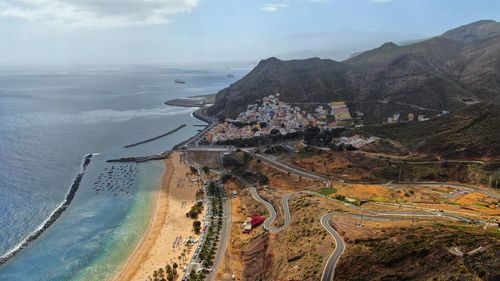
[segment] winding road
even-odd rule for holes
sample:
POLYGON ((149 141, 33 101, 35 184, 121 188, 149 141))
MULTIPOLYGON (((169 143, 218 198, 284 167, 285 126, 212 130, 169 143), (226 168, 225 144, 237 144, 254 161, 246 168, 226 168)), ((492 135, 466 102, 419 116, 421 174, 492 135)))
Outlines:
MULTIPOLYGON (((263 162, 277 169, 286 173, 291 173, 306 179, 315 180, 321 180, 326 181, 333 180, 328 175, 320 174, 321 173, 310 172, 301 168, 282 161, 276 158, 276 157, 259 154, 255 154, 256 159, 259 159, 263 162)), ((396 183, 391 182, 384 184, 392 187, 401 187, 410 185, 417 186, 438 186, 447 187, 455 189, 479 192, 488 196, 496 199, 500 199, 500 195, 483 188, 480 188, 476 186, 461 183, 439 182, 398 182, 396 183)), ((358 183, 361 184, 380 184, 382 183, 369 182, 364 183, 358 183)))
MULTIPOLYGON (((256 187, 237 175, 232 175, 247 186, 253 198, 257 201, 265 206, 269 213, 269 216, 263 224, 263 228, 272 233, 279 233, 289 226, 292 222, 292 218, 289 206, 289 200, 294 196, 300 194, 306 194, 324 198, 344 204, 345 206, 357 211, 362 211, 368 214, 362 217, 367 220, 400 220, 416 218, 421 219, 439 219, 462 220, 468 219, 443 213, 421 212, 395 212, 383 211, 367 210, 357 206, 345 203, 334 198, 324 196, 311 191, 302 191, 285 194, 281 200, 284 216, 284 222, 282 226, 278 227, 272 226, 277 217, 277 213, 273 205, 261 197, 258 193, 256 187)), ((345 250, 346 246, 339 233, 331 226, 330 222, 335 213, 331 212, 323 215, 320 220, 321 224, 325 229, 335 240, 336 245, 335 249, 327 261, 321 279, 323 281, 329 281, 333 280, 335 268, 341 256, 345 250)), ((356 218, 360 218, 359 214, 348 213, 344 214, 356 218)))
MULTIPOLYGON (((269 213, 269 217, 263 222, 263 228, 272 233, 279 233, 292 224, 292 218, 289 205, 290 199, 299 194, 306 194, 325 198, 340 203, 354 211, 363 213, 363 219, 368 220, 394 220, 417 219, 444 219, 471 222, 471 220, 458 215, 438 210, 412 211, 383 211, 369 210, 329 197, 310 191, 303 191, 288 193, 281 198, 284 219, 282 225, 277 227, 273 225, 278 216, 274 206, 259 195, 255 186, 239 176, 232 174, 237 179, 247 186, 254 200, 264 205, 269 213)), ((326 263, 322 273, 321 281, 329 281, 333 280, 336 266, 346 248, 346 244, 340 235, 331 224, 332 219, 337 213, 333 212, 329 212, 321 216, 320 222, 323 227, 335 240, 335 248, 326 263)), ((255 154, 256 158, 278 170, 308 179, 318 181, 328 181, 332 178, 326 175, 310 172, 281 161, 274 157, 255 154)), ((431 185, 440 186, 446 186, 461 190, 478 191, 498 199, 498 195, 469 185, 453 183, 427 182, 420 182, 418 183, 388 183, 388 187, 395 187, 409 185, 416 185, 427 186, 431 185)), ((358 213, 354 213, 346 212, 337 214, 350 216, 357 219, 361 217, 358 213)), ((225 152, 223 147, 210 148, 214 151, 225 152)), ((228 238, 223 236, 222 243, 224 249, 228 238)), ((223 167, 221 158, 221 169, 222 173, 227 173, 223 167)), ((211 274, 208 280, 213 280, 216 274, 211 274)), ((221 261, 217 261, 215 268, 219 267, 221 261)), ((221 256, 218 252, 217 256, 221 256)))
POLYGON ((328 259, 322 274, 321 281, 329 281, 333 280, 335 269, 338 262, 341 256, 344 252, 346 247, 345 243, 342 238, 331 225, 330 222, 334 214, 332 213, 327 213, 322 216, 320 221, 322 225, 326 230, 335 240, 335 249, 328 259))

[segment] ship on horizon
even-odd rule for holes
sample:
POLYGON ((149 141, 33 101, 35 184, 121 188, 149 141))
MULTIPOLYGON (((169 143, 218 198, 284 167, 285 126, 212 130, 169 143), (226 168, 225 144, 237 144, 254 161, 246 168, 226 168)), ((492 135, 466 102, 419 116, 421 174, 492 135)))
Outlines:
POLYGON ((187 83, 183 80, 177 79, 176 78, 174 82, 178 84, 184 84, 187 83))

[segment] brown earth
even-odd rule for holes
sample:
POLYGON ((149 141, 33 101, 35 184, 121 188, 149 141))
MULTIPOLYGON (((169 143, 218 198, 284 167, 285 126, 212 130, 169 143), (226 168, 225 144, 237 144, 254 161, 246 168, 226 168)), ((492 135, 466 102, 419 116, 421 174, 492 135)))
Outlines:
MULTIPOLYGON (((475 225, 467 226, 454 223, 421 223, 411 224, 403 223, 381 231, 368 231, 359 233, 351 239, 346 252, 340 260, 336 270, 335 280, 459 280, 497 280, 500 275, 500 237, 497 231, 487 231, 475 225), (464 251, 469 251, 485 245, 485 250, 469 256, 457 257, 449 252, 449 247, 458 246, 464 251)), ((366 229, 374 227, 366 225, 366 229)))

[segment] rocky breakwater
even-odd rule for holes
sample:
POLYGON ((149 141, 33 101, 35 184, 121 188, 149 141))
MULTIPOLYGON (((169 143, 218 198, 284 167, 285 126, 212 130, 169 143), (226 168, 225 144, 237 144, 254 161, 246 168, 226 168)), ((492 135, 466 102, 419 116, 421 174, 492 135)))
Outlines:
POLYGON ((125 145, 124 148, 127 148, 136 146, 153 141, 164 137, 174 133, 187 126, 185 125, 187 124, 182 124, 176 128, 164 134, 148 139, 143 141, 128 145, 125 145))
POLYGON ((168 151, 157 155, 144 156, 134 157, 124 157, 117 159, 111 159, 106 161, 106 162, 111 163, 123 162, 124 163, 140 163, 157 160, 162 160, 166 159, 170 157, 171 153, 172 152, 168 151))
POLYGON ((67 194, 65 199, 43 223, 39 227, 17 246, 6 254, 0 257, 0 265, 6 262, 15 255, 37 238, 49 227, 56 221, 69 206, 74 198, 77 191, 83 178, 85 172, 87 168, 91 161, 93 154, 89 154, 85 156, 79 173, 74 180, 67 194))

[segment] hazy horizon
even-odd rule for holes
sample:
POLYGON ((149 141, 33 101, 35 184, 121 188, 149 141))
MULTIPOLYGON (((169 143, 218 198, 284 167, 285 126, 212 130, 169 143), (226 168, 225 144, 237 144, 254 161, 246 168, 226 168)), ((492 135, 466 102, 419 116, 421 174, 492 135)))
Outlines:
POLYGON ((436 36, 452 28, 482 19, 498 20, 500 4, 490 1, 444 0, 439 2, 428 0, 419 1, 393 0, 315 0, 247 1, 222 0, 218 1, 196 0, 109 1, 103 2, 89 0, 0 0, 0 35, 3 41, 0 47, 0 65, 114 65, 146 64, 179 66, 183 65, 242 62, 249 63, 273 56, 285 59, 317 57, 342 60, 357 52, 377 47, 385 42, 392 41, 396 43, 436 36))

